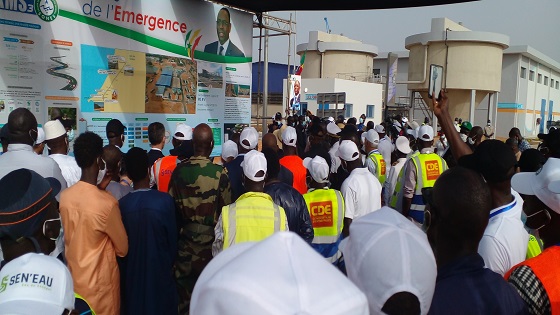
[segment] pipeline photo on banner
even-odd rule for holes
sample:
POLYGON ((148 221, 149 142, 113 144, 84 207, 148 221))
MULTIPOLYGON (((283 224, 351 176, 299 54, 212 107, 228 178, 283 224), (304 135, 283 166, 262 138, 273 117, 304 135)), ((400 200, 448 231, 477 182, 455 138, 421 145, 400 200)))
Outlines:
POLYGON ((6 123, 9 113, 19 107, 25 107, 35 114, 40 125, 51 119, 49 109, 58 107, 64 113, 71 109, 76 110, 76 117, 72 117, 77 134, 87 130, 95 132, 105 139, 105 124, 112 119, 119 119, 126 127, 124 152, 134 146, 149 148, 147 130, 150 123, 158 121, 165 125, 168 133, 173 133, 178 122, 193 126, 205 122, 214 130, 215 146, 213 156, 220 153, 226 125, 250 123, 251 105, 252 18, 251 14, 201 0, 119 0, 77 0, 73 1, 41 0, 0 1, 0 37, 3 42, 0 48, 1 77, 0 86, 0 126, 6 123))
POLYGON ((290 75, 290 79, 289 84, 290 84, 289 93, 289 100, 288 109, 293 113, 299 113, 301 109, 301 101, 300 97, 301 85, 301 76, 297 75, 290 75))

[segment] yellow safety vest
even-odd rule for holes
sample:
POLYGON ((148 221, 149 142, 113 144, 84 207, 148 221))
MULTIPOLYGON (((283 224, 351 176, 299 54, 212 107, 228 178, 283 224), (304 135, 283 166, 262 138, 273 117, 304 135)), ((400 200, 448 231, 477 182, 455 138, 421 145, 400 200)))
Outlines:
POLYGON ((382 185, 383 185, 386 179, 386 163, 383 157, 380 153, 373 153, 368 156, 368 158, 375 164, 376 168, 376 174, 374 174, 382 185))
POLYGON ((340 191, 332 189, 317 189, 303 195, 310 215, 314 232, 314 238, 312 242, 313 247, 317 249, 329 262, 334 263, 342 256, 338 248, 337 243, 342 232, 345 207, 344 200, 340 191), (337 248, 328 248, 331 244, 337 248), (324 253, 329 252, 329 254, 324 253))
POLYGON ((533 235, 529 235, 528 247, 526 255, 526 259, 530 259, 535 257, 539 255, 542 251, 542 241, 540 241, 533 235))
POLYGON ((404 165, 401 169, 398 175, 396 183, 395 188, 391 197, 389 206, 397 211, 402 213, 402 189, 404 185, 404 178, 408 164, 409 160, 414 157, 421 153, 419 151, 415 151, 408 157, 404 165))
POLYGON ((416 169, 416 185, 410 209, 409 215, 419 223, 423 223, 425 206, 421 190, 425 187, 433 187, 437 179, 447 168, 446 162, 438 155, 434 153, 429 153, 425 154, 420 154, 411 158, 416 169))
POLYGON ((256 192, 247 192, 238 198, 236 202, 222 208, 222 221, 224 234, 223 243, 223 250, 235 244, 245 242, 254 242, 263 240, 277 231, 286 231, 287 220, 284 208, 273 203, 272 199, 268 194, 256 192))

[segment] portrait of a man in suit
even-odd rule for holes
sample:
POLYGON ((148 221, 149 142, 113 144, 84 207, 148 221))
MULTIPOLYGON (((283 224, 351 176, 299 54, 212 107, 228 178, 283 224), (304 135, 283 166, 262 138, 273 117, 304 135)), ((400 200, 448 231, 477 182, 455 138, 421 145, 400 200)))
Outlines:
POLYGON ((296 111, 300 109, 300 91, 301 85, 299 81, 297 80, 296 79, 293 83, 293 96, 290 100, 290 105, 292 108, 292 110, 296 110, 296 111))
POLYGON ((216 41, 206 45, 204 49, 204 52, 216 54, 224 56, 245 57, 244 53, 236 46, 232 43, 229 36, 231 29, 231 18, 229 10, 226 8, 221 8, 218 13, 216 22, 218 41, 216 41))

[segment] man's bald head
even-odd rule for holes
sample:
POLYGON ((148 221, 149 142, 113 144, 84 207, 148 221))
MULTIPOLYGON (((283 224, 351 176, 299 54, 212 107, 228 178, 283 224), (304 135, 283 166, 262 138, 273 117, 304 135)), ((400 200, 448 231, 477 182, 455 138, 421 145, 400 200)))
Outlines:
POLYGON ((269 148, 276 152, 280 149, 279 148, 277 142, 277 137, 272 133, 268 133, 264 135, 262 139, 262 149, 269 148))
POLYGON ((204 156, 209 157, 212 151, 214 145, 212 129, 205 123, 198 124, 193 130, 193 145, 194 151, 196 156, 204 156))
MULTIPOLYGON (((433 189, 433 202, 430 206, 435 209, 432 210, 434 218, 432 224, 436 231, 439 240, 445 239, 450 242, 455 242, 457 246, 461 247, 466 246, 471 246, 476 250, 489 220, 489 214, 492 208, 492 200, 489 187, 479 173, 463 167, 458 166, 444 172, 437 180, 433 189)), ((427 234, 430 235, 430 229, 427 234)))
POLYGON ((120 166, 119 163, 121 162, 122 158, 122 152, 116 146, 112 145, 108 145, 103 148, 103 150, 102 157, 106 164, 107 170, 110 171, 116 172, 118 175, 120 166))
POLYGON ((37 130, 37 121, 34 115, 28 110, 24 108, 17 108, 9 114, 8 119, 9 143, 14 144, 24 144, 33 145, 36 140, 38 135, 37 130))

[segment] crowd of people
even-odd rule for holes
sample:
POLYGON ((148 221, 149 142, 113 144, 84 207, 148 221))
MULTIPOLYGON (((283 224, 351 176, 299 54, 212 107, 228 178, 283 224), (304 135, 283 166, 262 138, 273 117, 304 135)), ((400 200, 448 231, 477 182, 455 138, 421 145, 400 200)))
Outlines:
POLYGON ((0 314, 400 314, 560 314, 560 129, 538 135, 542 142, 538 149, 533 148, 517 128, 512 128, 506 141, 495 140, 492 124, 483 127, 452 119, 444 91, 432 103, 440 128, 434 131, 427 118, 422 125, 399 115, 377 124, 365 118, 319 117, 310 114, 285 117, 278 113, 262 137, 254 127, 246 127, 222 144, 221 157, 211 157, 215 144, 212 128, 203 122, 193 128, 180 122, 168 140, 164 124, 155 121, 148 128, 150 151, 135 147, 122 151, 127 128, 116 118, 106 125, 107 146, 98 134, 85 132, 71 140, 61 120, 53 119, 39 129, 34 114, 22 107, 11 112, 7 123, 0 131, 3 153, 0 157, 0 314), (170 141, 173 147, 166 156, 164 149, 170 141))

